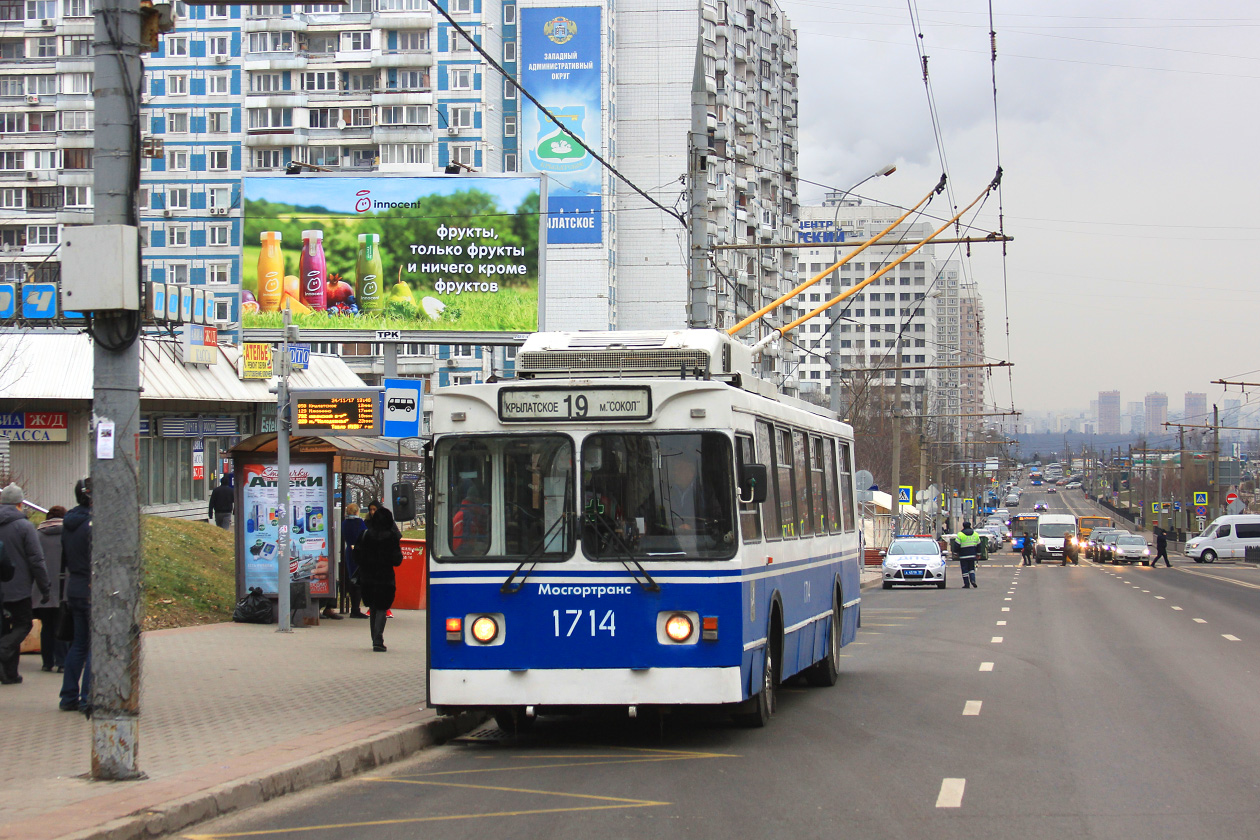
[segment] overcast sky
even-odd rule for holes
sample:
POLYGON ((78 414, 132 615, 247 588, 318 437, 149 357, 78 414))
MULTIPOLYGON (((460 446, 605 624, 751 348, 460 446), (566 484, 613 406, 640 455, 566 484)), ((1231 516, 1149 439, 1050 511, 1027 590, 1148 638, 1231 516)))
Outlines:
MULTIPOLYGON (((1108 0, 994 0, 999 128, 1006 232, 1017 240, 1009 246, 1004 290, 1000 246, 973 246, 969 269, 985 298, 987 355, 1013 361, 1013 405, 1024 410, 1084 410, 1100 390, 1120 389, 1122 404, 1143 399, 1148 390, 1168 393, 1170 412, 1181 412, 1184 391, 1201 391, 1223 405, 1223 390, 1210 379, 1260 380, 1260 293, 1255 276, 1260 170, 1260 4, 1254 0, 1108 0)), ((801 178, 844 190, 890 161, 899 166, 895 174, 867 182, 857 193, 884 201, 912 205, 932 187, 942 170, 907 0, 780 0, 800 38, 801 178)), ((997 169, 986 0, 914 0, 954 197, 961 208, 978 195, 997 169)), ((1005 372, 993 377, 989 400, 1010 407, 1012 391, 1005 372)), ((996 230, 998 203, 994 195, 975 224, 996 230)), ((801 183, 805 202, 820 202, 824 188, 801 183)), ((937 198, 930 211, 949 218, 947 202, 937 198)))

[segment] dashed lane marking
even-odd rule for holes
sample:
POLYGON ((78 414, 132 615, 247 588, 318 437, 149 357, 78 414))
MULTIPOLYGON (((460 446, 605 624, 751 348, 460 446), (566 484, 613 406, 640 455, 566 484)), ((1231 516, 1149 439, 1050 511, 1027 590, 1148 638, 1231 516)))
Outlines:
POLYGON ((994 670, 994 662, 981 662, 979 668, 979 672, 990 672, 994 670))
POLYGON ((979 716, 981 709, 982 701, 978 700, 970 700, 965 703, 964 709, 962 714, 965 716, 979 716))
POLYGON ((1002 606, 1001 611, 1005 612, 1009 612, 1010 611, 1010 607, 1003 607, 1002 606))
POLYGON ((1235 636, 1231 634, 1222 634, 1223 638, 1230 641, 1241 641, 1240 638, 1235 636))
POLYGON ((1165 596, 1155 596, 1155 599, 1160 600, 1165 600, 1165 596))
POLYGON ((1014 600, 1010 597, 1006 597, 1005 596, 1004 601, 1009 601, 1014 600))
POLYGON ((1207 621, 1201 618, 1193 618, 1192 620, 1196 623, 1205 624, 1208 622, 1207 621))
POLYGON ((1003 642, 1004 637, 1000 636, 995 636, 991 638, 991 643, 997 644, 1003 642))
POLYGON ((1171 609, 1177 611, 1182 611, 1183 608, 1179 606, 1172 606, 1171 609))
POLYGON ((944 778, 936 803, 936 808, 960 808, 962 803, 966 782, 965 778, 944 778))
POLYGON ((1007 621, 1005 620, 1000 620, 996 621, 996 626, 1005 626, 1007 625, 1007 621))

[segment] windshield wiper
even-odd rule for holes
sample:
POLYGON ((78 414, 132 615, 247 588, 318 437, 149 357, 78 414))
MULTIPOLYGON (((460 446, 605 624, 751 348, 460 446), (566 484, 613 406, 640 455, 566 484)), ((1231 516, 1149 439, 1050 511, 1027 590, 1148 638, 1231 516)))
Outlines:
POLYGON ((514 594, 522 589, 526 580, 537 564, 535 557, 542 552, 556 528, 567 521, 573 515, 571 511, 566 511, 551 525, 521 563, 503 583, 500 590, 504 594, 514 594), (520 582, 513 588, 512 583, 523 567, 533 561, 528 571, 521 577, 520 582))
POLYGON ((599 516, 593 516, 587 520, 594 523, 598 530, 602 530, 605 536, 611 538, 611 542, 625 554, 624 558, 617 558, 632 575, 635 581, 647 591, 652 592, 660 592, 660 587, 634 556, 632 552, 622 539, 604 518, 599 516), (633 564, 637 571, 631 569, 629 564, 633 564), (639 577, 641 573, 643 580, 639 577))

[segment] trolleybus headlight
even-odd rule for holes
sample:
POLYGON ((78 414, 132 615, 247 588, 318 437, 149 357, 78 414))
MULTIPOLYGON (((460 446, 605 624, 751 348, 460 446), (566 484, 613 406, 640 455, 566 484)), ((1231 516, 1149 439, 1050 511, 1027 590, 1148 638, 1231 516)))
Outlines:
POLYGON ((691 636, 693 632, 693 626, 691 618, 681 613, 670 616, 665 625, 665 633, 672 640, 679 643, 687 641, 691 636))
POLYGON ((499 631, 498 623, 492 617, 483 615, 475 619, 471 626, 472 637, 482 644, 488 644, 494 641, 498 635, 499 631))

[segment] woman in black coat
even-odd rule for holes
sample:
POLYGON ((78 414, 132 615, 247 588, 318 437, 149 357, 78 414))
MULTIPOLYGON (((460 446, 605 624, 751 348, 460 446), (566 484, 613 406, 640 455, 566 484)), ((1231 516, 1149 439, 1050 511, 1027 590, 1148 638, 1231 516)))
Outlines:
POLYGON ((360 539, 355 549, 354 556, 358 567, 363 604, 370 609, 370 627, 373 651, 386 652, 383 636, 387 615, 395 596, 395 568, 402 563, 401 536, 390 510, 382 506, 368 520, 366 531, 360 539))

